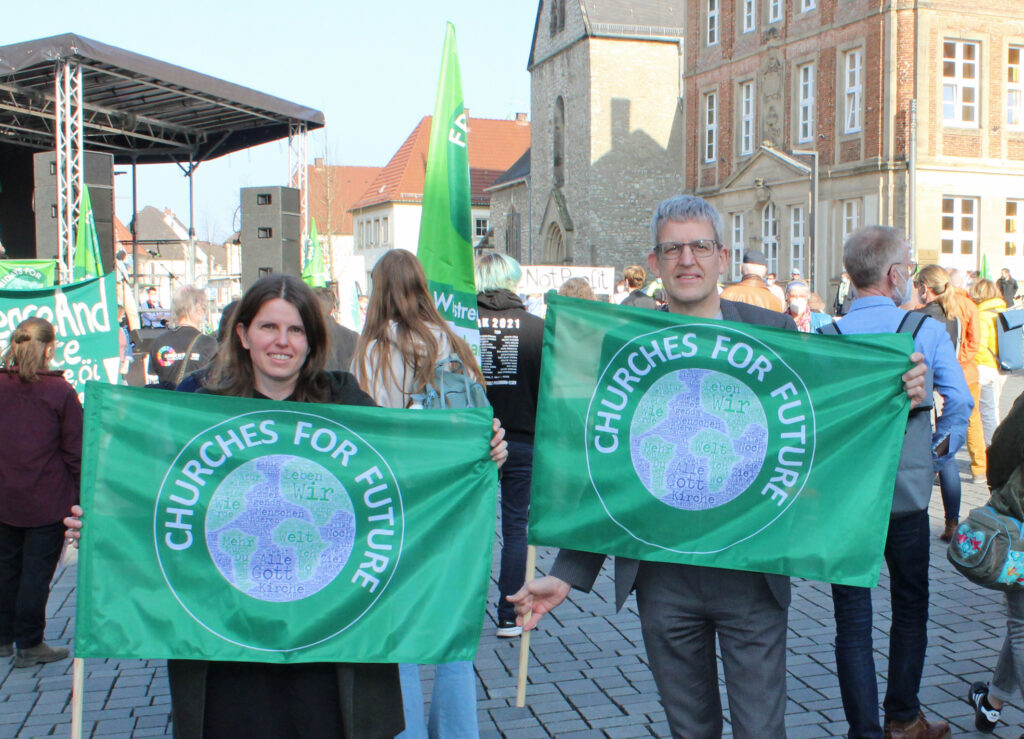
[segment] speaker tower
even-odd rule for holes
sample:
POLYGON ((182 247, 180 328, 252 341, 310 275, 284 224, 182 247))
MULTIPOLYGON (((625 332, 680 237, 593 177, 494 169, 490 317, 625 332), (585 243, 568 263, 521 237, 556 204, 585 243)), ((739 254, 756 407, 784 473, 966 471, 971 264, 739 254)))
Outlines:
POLYGON ((241 189, 241 247, 242 289, 245 290, 265 274, 280 273, 299 276, 301 272, 300 195, 298 189, 286 187, 252 187, 241 189))

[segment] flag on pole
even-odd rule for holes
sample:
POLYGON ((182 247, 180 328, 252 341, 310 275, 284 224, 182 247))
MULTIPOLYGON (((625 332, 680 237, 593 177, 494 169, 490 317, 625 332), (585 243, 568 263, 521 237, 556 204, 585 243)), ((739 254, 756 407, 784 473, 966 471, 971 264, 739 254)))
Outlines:
POLYGON ((991 277, 987 254, 983 254, 982 259, 980 273, 980 277, 984 279, 992 279, 991 277))
POLYGON ((162 391, 89 383, 81 479, 85 527, 78 568, 76 656, 104 658, 180 658, 272 662, 442 662, 474 659, 484 618, 492 554, 497 482, 496 467, 489 457, 491 410, 431 411, 281 402, 162 391), (146 460, 126 475, 124 460, 146 460))
POLYGON ((100 276, 102 268, 98 239, 88 186, 83 184, 80 212, 76 230, 76 239, 73 263, 73 280, 76 281, 100 276))
POLYGON ((327 274, 324 262, 322 250, 316 227, 315 218, 311 218, 311 226, 309 234, 309 245, 306 256, 306 261, 302 271, 302 280, 311 287, 321 287, 326 285, 327 279, 327 274))
POLYGON ((447 23, 438 91, 431 127, 417 255, 422 263, 436 307, 457 334, 469 343, 475 356, 479 356, 479 337, 471 229, 471 207, 468 153, 468 125, 462 92, 454 25, 447 23))
POLYGON ((585 301, 549 294, 536 432, 529 543, 643 559, 790 575, 847 585, 872 586, 877 583, 909 404, 900 380, 914 346, 909 335, 822 336, 585 301))

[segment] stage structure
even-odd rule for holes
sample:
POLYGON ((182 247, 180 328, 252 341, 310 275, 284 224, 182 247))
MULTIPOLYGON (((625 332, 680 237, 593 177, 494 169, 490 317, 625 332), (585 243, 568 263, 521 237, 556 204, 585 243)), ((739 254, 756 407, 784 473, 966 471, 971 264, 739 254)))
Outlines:
MULTIPOLYGON (((194 281, 195 239, 192 177, 200 163, 243 149, 289 137, 289 182, 303 192, 302 222, 305 235, 306 203, 306 138, 308 131, 324 127, 324 116, 321 112, 187 69, 72 34, 68 34, 0 47, 0 145, 55 151, 57 183, 58 254, 62 267, 70 272, 84 176, 83 151, 110 153, 115 164, 132 166, 133 214, 137 212, 136 165, 151 163, 177 163, 189 181, 189 281, 194 281)), ((133 227, 133 256, 138 245, 133 227)))

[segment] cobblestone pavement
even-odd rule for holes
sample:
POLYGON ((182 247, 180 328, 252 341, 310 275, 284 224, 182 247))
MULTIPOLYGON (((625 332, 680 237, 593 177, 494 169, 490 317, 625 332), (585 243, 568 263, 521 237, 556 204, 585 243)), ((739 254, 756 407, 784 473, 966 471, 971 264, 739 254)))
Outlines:
MULTIPOLYGON (((614 613, 612 584, 607 566, 592 594, 577 593, 544 620, 532 637, 527 708, 514 708, 520 639, 503 640, 494 637, 493 606, 488 613, 476 662, 481 736, 523 739, 534 737, 668 737, 669 733, 646 660, 633 598, 619 614, 614 613)), ((931 598, 928 651, 920 697, 928 716, 950 720, 955 736, 980 737, 973 729, 973 713, 963 698, 971 681, 988 679, 1005 631, 1004 607, 1000 594, 972 586, 945 561, 945 547, 937 538, 944 521, 937 487, 932 498, 931 598)), ((790 739, 842 736, 845 727, 833 656, 834 625, 828 585, 795 579, 789 620, 787 733, 790 739)), ((169 735, 169 694, 163 662, 89 660, 85 662, 84 737, 144 737, 169 735)), ((0 660, 0 739, 69 734, 71 710, 71 660, 16 671, 7 659, 0 660)), ((59 645, 72 643, 75 600, 75 568, 59 569, 50 599, 46 641, 59 645)), ((874 636, 880 692, 884 694, 889 621, 888 580, 884 566, 881 581, 874 593, 874 636)), ((985 486, 972 484, 965 451, 958 456, 964 484, 961 517, 988 498, 985 486)), ((1009 705, 994 736, 1018 738, 1024 725, 1024 713, 1009 705)), ((1024 389, 1024 374, 1007 380, 1003 396, 1004 411, 1024 389)), ((554 558, 551 549, 538 552, 538 571, 546 572, 554 558)), ((492 583, 491 604, 497 595, 492 583)))

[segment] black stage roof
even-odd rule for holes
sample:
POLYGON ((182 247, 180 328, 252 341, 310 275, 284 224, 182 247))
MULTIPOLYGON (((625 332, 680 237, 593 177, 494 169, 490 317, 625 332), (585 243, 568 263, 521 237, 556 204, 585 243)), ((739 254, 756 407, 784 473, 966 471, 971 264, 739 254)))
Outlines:
POLYGON ((84 149, 114 154, 117 164, 203 161, 289 136, 289 122, 305 122, 309 131, 324 126, 324 113, 247 88, 73 34, 67 34, 0 47, 0 140, 42 150, 54 148, 55 99, 54 86, 58 60, 71 58, 82 68, 84 149))

